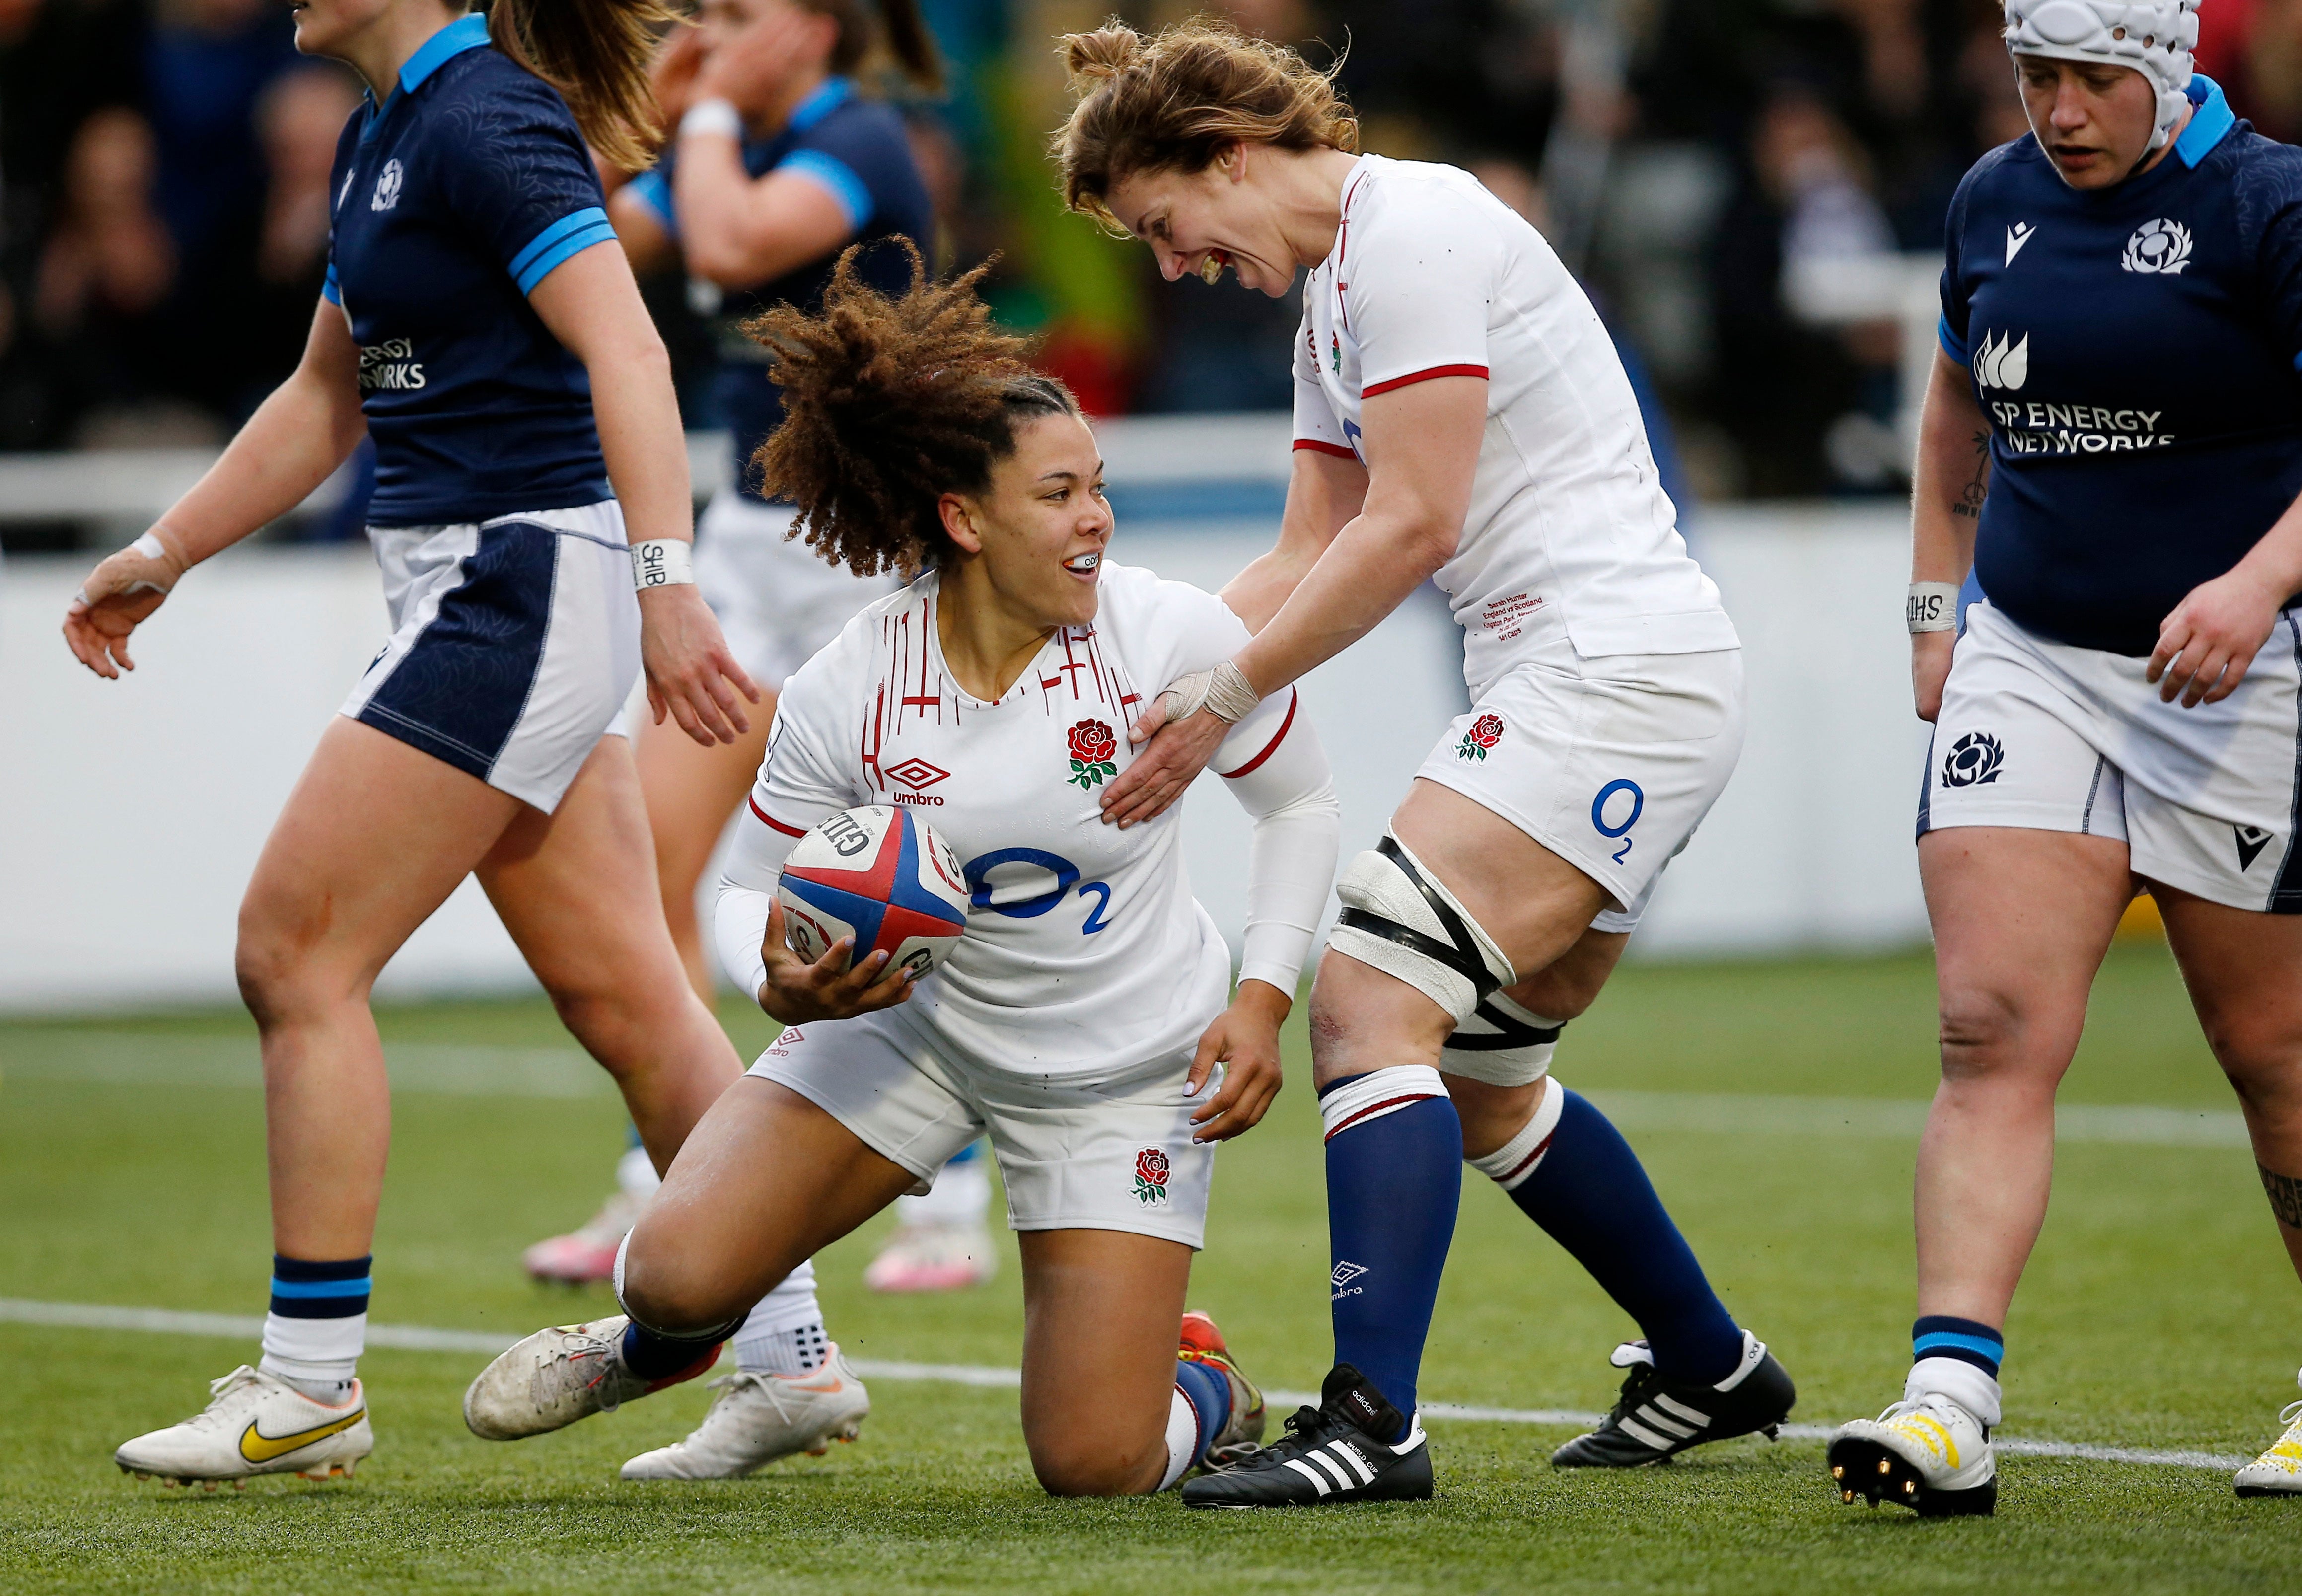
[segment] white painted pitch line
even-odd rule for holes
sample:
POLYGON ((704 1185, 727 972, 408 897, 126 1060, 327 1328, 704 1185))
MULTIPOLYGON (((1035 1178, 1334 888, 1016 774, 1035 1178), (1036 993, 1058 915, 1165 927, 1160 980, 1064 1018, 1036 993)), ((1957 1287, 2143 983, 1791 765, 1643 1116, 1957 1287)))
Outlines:
MULTIPOLYGON (((29 1079, 253 1088, 262 1085, 253 1040, 224 1037, 173 1037, 113 1029, 0 1033, 0 1074, 29 1079)), ((1588 1095, 1625 1130, 1749 1135, 1785 1134, 1917 1141, 1929 1108, 1926 1101, 1793 1096, 1595 1090, 1588 1095)), ((610 1080, 586 1055, 574 1049, 388 1042, 384 1051, 394 1091, 431 1095, 579 1099, 613 1096, 610 1080)), ((2057 1140, 2065 1143, 2239 1147, 2249 1145, 2243 1120, 2237 1112, 2172 1106, 2065 1104, 2057 1108, 2057 1140)))
MULTIPOLYGON (((259 1340, 265 1322, 259 1317, 0 1298, 0 1323, 259 1340)), ((2233 1472, 2250 1459, 2196 1450, 2121 1448, 2000 1436, 1993 1443, 2003 1452, 2013 1455, 2233 1472)), ((1008 1368, 852 1358, 849 1366, 866 1379, 938 1382, 991 1389, 1019 1389, 1020 1372, 1008 1368)), ((368 1346, 398 1349, 495 1355, 511 1345, 513 1340, 499 1333, 414 1326, 370 1324, 365 1331, 368 1346)), ((1531 1410, 1429 1402, 1419 1410, 1424 1418, 1588 1429, 1601 1422, 1602 1414, 1573 1410, 1531 1410)), ((1273 1390, 1265 1397, 1275 1407, 1317 1406, 1315 1393, 1273 1390)), ((1826 1425, 1785 1424, 1779 1434, 1792 1440, 1826 1440, 1834 1431, 1826 1425)))

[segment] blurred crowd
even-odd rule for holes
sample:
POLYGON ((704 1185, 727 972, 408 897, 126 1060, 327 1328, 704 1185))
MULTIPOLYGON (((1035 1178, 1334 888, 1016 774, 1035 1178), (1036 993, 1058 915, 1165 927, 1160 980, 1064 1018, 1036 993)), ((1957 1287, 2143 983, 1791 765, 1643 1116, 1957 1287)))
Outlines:
MULTIPOLYGON (((1785 280, 1817 265, 1937 251, 1947 198, 1978 155, 2025 131, 1992 0, 1130 0, 1115 8, 1143 27, 1206 8, 1340 68, 1374 151, 1464 164, 1536 224, 1589 286, 1684 460, 1685 491, 1712 498, 1897 491, 1898 331, 1889 319, 1827 324, 1801 318, 1785 280)), ((332 152, 361 90, 344 68, 297 57, 281 0, 0 0, 0 449, 104 449, 220 441, 296 360, 324 270, 332 152)), ((1042 357, 1101 413, 1283 408, 1298 307, 1220 285, 1158 283, 1146 251, 1116 246, 1058 207, 1042 150, 1067 103, 1052 38, 1105 19, 1102 0, 928 0, 924 9, 954 69, 944 100, 906 107, 943 218, 937 253, 946 267, 999 256, 987 289, 1004 319, 1043 336, 1042 357)), ((2302 137, 2302 0, 2204 0, 2200 63, 2265 133, 2302 137)), ((647 285, 676 358, 692 379, 710 349, 676 281, 647 285)), ((687 381, 692 425, 709 425, 700 381, 687 381)))

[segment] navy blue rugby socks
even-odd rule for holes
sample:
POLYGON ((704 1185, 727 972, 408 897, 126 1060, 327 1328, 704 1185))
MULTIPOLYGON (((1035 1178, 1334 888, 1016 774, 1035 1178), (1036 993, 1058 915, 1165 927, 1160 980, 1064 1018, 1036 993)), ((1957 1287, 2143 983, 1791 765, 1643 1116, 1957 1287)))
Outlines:
MULTIPOLYGON (((1337 1362, 1353 1365, 1412 1424, 1420 1362, 1457 1217, 1461 1181, 1461 1122, 1435 1069, 1410 1066, 1378 1071, 1334 1081, 1321 1089, 1331 1236, 1331 1301, 1337 1362)), ((1396 1443, 1402 1434, 1376 1438, 1396 1443)))

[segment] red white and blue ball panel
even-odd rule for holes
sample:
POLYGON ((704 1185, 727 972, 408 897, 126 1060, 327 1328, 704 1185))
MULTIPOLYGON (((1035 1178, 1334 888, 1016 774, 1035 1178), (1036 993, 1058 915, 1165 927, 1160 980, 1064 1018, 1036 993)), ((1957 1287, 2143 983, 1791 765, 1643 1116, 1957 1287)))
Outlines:
POLYGON ((891 967, 909 967, 923 977, 945 957, 965 930, 970 895, 958 860, 947 843, 907 808, 873 805, 838 811, 810 829, 786 860, 777 887, 790 946, 805 960, 818 962, 841 937, 853 937, 849 968, 877 952, 888 953, 891 967))

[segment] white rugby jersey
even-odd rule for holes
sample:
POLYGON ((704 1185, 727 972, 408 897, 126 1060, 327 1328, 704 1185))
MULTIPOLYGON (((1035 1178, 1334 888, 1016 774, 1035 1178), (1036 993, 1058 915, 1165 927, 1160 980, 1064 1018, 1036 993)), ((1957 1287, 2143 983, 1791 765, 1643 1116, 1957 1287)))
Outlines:
MULTIPOLYGON (((1245 626, 1214 595, 1105 560, 1094 624, 1058 630, 1001 700, 988 704, 964 693, 945 668, 937 629, 937 579, 933 572, 865 609, 786 684, 714 920, 724 962, 754 994, 764 973, 758 950, 780 862, 803 832, 836 810, 870 804, 908 804, 948 840, 962 860, 973 899, 967 933, 901 1011, 990 1066, 1038 1076, 1113 1072, 1191 1045, 1229 999, 1230 951, 1192 895, 1180 849, 1180 805, 1125 831, 1100 820, 1102 789, 1132 760, 1126 730, 1149 697, 1176 677, 1231 658, 1248 639, 1245 626)), ((1291 690, 1268 700, 1238 725, 1211 761, 1256 821, 1242 974, 1293 992, 1332 884, 1340 818, 1323 752, 1291 690)))
POLYGON ((1688 555, 1657 472, 1636 401, 1611 340, 1586 296, 1538 232, 1466 173, 1453 167, 1363 155, 1346 180, 1336 246, 1306 281, 1305 317, 1295 351, 1294 445, 1362 460, 1362 400, 1426 379, 1466 374, 1488 379, 1487 422, 1470 503, 1457 551, 1435 575, 1466 634, 1466 672, 1476 695, 1532 644, 1564 635, 1581 656, 1693 652, 1739 646, 1715 587, 1688 555))

